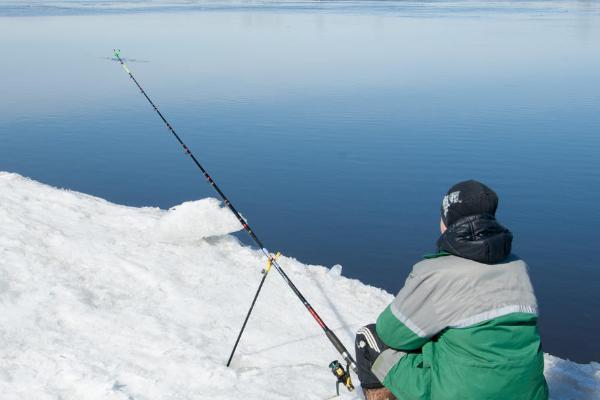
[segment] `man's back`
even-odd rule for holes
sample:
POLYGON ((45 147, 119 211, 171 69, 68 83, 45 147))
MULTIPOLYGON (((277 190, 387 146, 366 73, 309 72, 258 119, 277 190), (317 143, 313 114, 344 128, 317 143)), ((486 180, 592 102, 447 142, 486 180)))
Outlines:
POLYGON ((423 284, 428 285, 431 289, 429 301, 433 302, 437 315, 439 327, 444 326, 436 338, 422 347, 424 362, 431 366, 431 393, 433 399, 494 399, 499 398, 522 399, 547 399, 547 390, 543 376, 543 357, 537 326, 537 304, 529 279, 525 262, 513 256, 500 264, 488 265, 454 256, 446 256, 417 263, 414 270, 423 284))
POLYGON ((384 379, 400 399, 519 399, 528 400, 547 399, 547 389, 543 374, 543 358, 537 326, 537 306, 524 261, 512 256, 502 263, 489 265, 449 255, 423 261, 415 265, 404 287, 392 303, 381 315, 376 324, 377 334, 385 344, 395 349, 409 352, 400 362, 422 363, 422 367, 407 373, 405 368, 389 369, 384 379), (424 393, 423 386, 431 389, 424 393), (409 353, 419 349, 420 353, 409 353))

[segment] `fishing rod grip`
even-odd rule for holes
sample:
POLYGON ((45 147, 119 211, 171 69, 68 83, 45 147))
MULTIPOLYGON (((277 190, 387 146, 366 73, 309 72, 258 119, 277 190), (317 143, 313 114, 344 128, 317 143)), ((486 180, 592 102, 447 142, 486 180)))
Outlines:
POLYGON ((342 356, 351 369, 357 374, 357 368, 356 363, 348 351, 339 339, 334 332, 329 329, 325 329, 325 334, 336 349, 342 356))

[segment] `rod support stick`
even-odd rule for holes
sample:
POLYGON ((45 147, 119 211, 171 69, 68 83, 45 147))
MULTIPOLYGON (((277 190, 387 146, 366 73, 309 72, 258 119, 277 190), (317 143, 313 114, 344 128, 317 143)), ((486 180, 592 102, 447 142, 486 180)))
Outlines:
POLYGON ((226 366, 229 367, 233 358, 238 345, 242 335, 255 305, 258 298, 267 276, 268 272, 265 272, 261 280, 257 290, 255 294, 250 307, 248 311, 240 331, 237 337, 234 345, 227 362, 226 366))

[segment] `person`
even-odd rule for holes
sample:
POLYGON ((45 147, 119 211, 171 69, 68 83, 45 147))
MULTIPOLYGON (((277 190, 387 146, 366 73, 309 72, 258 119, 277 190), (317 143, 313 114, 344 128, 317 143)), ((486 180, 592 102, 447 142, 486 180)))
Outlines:
POLYGON ((414 266, 403 287, 393 301, 379 316, 375 324, 365 326, 357 332, 355 344, 359 378, 367 400, 496 400, 548 400, 548 388, 543 374, 544 362, 537 322, 537 303, 524 260, 511 253, 512 233, 495 219, 498 197, 494 191, 480 182, 469 180, 454 185, 442 200, 440 226, 442 234, 437 243, 438 253, 428 256, 414 266))

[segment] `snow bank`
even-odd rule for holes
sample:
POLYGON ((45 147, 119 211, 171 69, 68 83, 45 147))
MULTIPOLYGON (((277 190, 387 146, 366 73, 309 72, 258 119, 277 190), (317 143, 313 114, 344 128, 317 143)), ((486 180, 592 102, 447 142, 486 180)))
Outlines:
MULTIPOLYGON (((238 229, 236 220, 213 199, 185 203, 169 211, 119 206, 91 196, 46 186, 15 174, 0 172, 0 391, 3 399, 103 399, 135 400, 202 399, 323 399, 335 393, 333 380, 326 365, 338 357, 304 308, 275 273, 270 274, 231 369, 223 366, 259 280, 264 261, 260 253, 239 243, 230 233, 238 229)), ((307 266, 291 258, 281 257, 281 265, 342 340, 351 348, 354 331, 374 318, 392 298, 389 293, 340 276, 341 267, 307 266)), ((599 399, 600 388, 600 364, 580 365, 548 355, 546 372, 554 399, 599 399)), ((349 400, 362 398, 356 393, 341 396, 349 400)))
POLYGON ((186 202, 178 206, 172 208, 164 215, 160 219, 158 223, 157 229, 159 237, 164 241, 175 243, 188 242, 193 242, 213 236, 222 236, 242 229, 236 217, 226 208, 220 207, 220 201, 213 198, 207 198, 198 201, 186 202))

